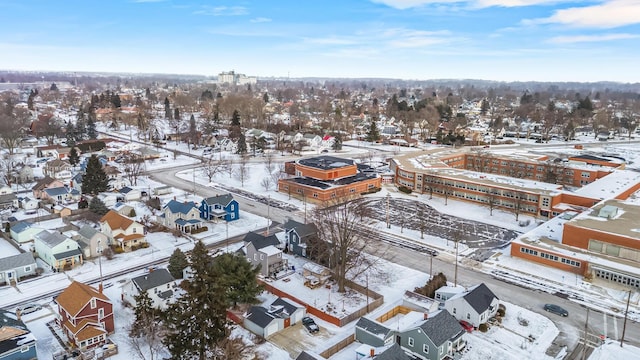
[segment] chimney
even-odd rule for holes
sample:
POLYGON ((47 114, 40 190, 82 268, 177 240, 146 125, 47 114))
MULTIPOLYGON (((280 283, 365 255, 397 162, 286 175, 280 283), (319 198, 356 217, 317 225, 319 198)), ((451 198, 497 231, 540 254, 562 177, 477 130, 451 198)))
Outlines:
POLYGON ((21 321, 21 310, 19 309, 17 309, 15 313, 16 315, 17 320, 20 321, 21 321))
POLYGON ((174 196, 173 198, 174 202, 176 200, 176 196, 174 196))
POLYGON ((424 314, 423 312, 423 320, 427 320, 429 316, 429 314, 425 312, 424 314))
POLYGON ((98 290, 101 295, 103 292, 103 284, 101 281, 99 284, 98 290))
POLYGON ((372 348, 370 350, 370 357, 373 359, 375 355, 375 350, 376 349, 372 348))

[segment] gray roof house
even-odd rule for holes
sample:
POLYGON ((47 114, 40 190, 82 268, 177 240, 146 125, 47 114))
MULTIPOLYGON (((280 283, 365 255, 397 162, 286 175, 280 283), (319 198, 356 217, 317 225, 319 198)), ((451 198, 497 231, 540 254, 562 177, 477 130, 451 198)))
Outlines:
POLYGON ((30 252, 26 252, 6 257, 0 259, 0 284, 6 283, 17 282, 24 277, 36 275, 36 271, 37 265, 35 260, 30 252))
POLYGON ((490 318, 495 316, 498 310, 499 300, 495 294, 483 283, 482 283, 471 288, 467 291, 453 296, 445 301, 445 309, 459 320, 464 320, 476 327, 483 323, 486 323, 490 318))
POLYGON ((306 308, 303 306, 285 298, 277 298, 268 308, 261 306, 253 306, 249 311, 245 317, 243 324, 247 329, 256 334, 266 338, 283 329, 300 322, 306 313, 306 308))
POLYGON ((314 240, 317 235, 318 230, 314 223, 305 224, 289 219, 284 225, 286 245, 289 252, 296 255, 304 257, 308 257, 308 252, 307 250, 310 242, 314 240))
POLYGON ((306 350, 304 351, 303 351, 297 356, 295 360, 325 360, 325 358, 321 357, 321 356, 307 350, 306 350))
POLYGON ((124 301, 135 307, 136 303, 135 297, 142 292, 146 292, 152 301, 152 306, 156 308, 164 310, 174 301, 178 286, 177 282, 167 269, 161 268, 131 279, 124 284, 122 288, 122 296, 124 301))
POLYGON ((108 242, 109 241, 108 237, 89 225, 85 225, 78 230, 78 236, 77 240, 79 244, 83 251, 83 256, 86 258, 93 258, 99 256, 101 250, 105 248, 109 245, 108 242))
POLYGON ((286 269, 288 262, 282 257, 282 252, 277 246, 281 245, 275 235, 266 236, 253 232, 248 232, 244 239, 244 246, 239 250, 253 266, 260 266, 260 274, 265 277, 272 277, 277 275, 281 271, 286 269))
POLYGON ((356 324, 355 329, 355 337, 357 341, 375 347, 379 347, 392 344, 394 341, 395 332, 391 329, 373 320, 363 317, 361 317, 356 324))
POLYGON ((13 193, 10 193, 6 194, 0 195, 0 209, 4 209, 12 207, 17 208, 19 207, 19 203, 16 194, 13 193))
POLYGON ((374 348, 367 345, 362 345, 356 349, 357 359, 362 360, 413 360, 413 358, 406 354, 406 353, 398 344, 394 343, 383 347, 374 348))
POLYGON ((60 271, 74 267, 83 263, 83 258, 81 249, 77 242, 69 238, 58 232, 51 232, 44 230, 34 236, 34 247, 36 252, 41 259, 54 269, 60 271))

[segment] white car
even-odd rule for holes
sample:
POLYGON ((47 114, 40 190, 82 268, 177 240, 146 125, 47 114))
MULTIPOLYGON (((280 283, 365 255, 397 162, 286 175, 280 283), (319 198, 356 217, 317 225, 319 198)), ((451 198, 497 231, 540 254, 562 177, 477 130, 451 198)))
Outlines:
POLYGON ((42 309, 42 306, 38 304, 33 303, 31 304, 27 304, 16 308, 16 312, 20 311, 20 314, 29 314, 38 311, 42 309))

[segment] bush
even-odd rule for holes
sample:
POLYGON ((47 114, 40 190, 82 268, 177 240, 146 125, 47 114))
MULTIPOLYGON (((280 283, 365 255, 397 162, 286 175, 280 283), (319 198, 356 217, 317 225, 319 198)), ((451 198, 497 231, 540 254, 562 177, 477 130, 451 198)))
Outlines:
POLYGON ((382 188, 375 187, 361 193, 361 195, 364 195, 376 193, 382 190, 380 189, 382 188))
POLYGON ((114 252, 110 247, 106 247, 108 248, 103 249, 102 254, 108 260, 112 260, 114 256, 114 252))
POLYGON ((483 323, 478 326, 478 330, 482 332, 487 332, 488 330, 488 325, 485 323, 483 323))
POLYGON ((411 194, 412 192, 413 191, 405 186, 399 186, 398 189, 400 191, 407 194, 411 194))
POLYGON ((161 210, 161 202, 159 198, 157 197, 151 197, 153 198, 149 198, 146 202, 146 205, 150 207, 151 208, 158 210, 161 210))
POLYGON ((129 217, 135 217, 136 215, 135 209, 131 209, 131 211, 129 213, 129 217))
POLYGON ((435 291, 441 287, 447 285, 447 280, 445 275, 441 272, 440 272, 427 282, 424 286, 415 288, 414 291, 416 293, 432 298, 435 296, 435 291))
POLYGON ((115 254, 120 254, 124 253, 124 249, 122 247, 118 246, 113 246, 112 248, 115 254))
POLYGON ((505 316, 506 312, 506 308, 505 305, 501 304, 500 303, 497 312, 497 316, 501 317, 501 318, 505 316))

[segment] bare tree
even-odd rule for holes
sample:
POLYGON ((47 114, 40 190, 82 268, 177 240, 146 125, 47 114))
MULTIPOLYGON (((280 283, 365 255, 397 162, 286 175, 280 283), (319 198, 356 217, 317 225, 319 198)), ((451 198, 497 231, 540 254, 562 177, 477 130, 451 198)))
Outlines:
POLYGON ((226 164, 224 160, 215 160, 211 158, 207 158, 204 162, 204 165, 202 169, 202 174, 206 176, 210 183, 214 177, 218 174, 220 174, 226 170, 226 164))
POLYGON ((492 189, 489 189, 486 195, 487 203, 489 207, 490 211, 490 216, 492 216, 493 211, 497 206, 500 202, 498 195, 498 193, 496 189, 490 188, 492 189))
POLYGON ((162 342, 165 329, 161 322, 156 319, 149 316, 145 316, 141 319, 137 319, 138 322, 142 322, 144 324, 139 324, 144 330, 137 336, 129 336, 128 340, 133 356, 141 360, 151 360, 162 359, 166 353, 166 349, 162 342))
POLYGON ((270 175, 271 175, 274 169, 274 157, 273 153, 269 152, 265 154, 265 168, 270 175))
POLYGON ((144 163, 145 161, 143 157, 134 153, 130 153, 125 156, 124 167, 125 174, 129 181, 133 185, 137 185, 137 179, 142 173, 144 169, 144 163))
POLYGON ((243 157, 242 157, 237 166, 235 169, 235 174, 237 179, 241 182, 241 186, 244 186, 244 182, 249 179, 250 175, 248 166, 247 165, 247 159, 243 157))
POLYGON ((514 197, 513 206, 512 210, 515 216, 515 220, 518 221, 519 217, 519 216, 525 209, 525 202, 527 195, 524 193, 519 191, 514 193, 514 197))
POLYGON ((321 249, 316 252, 318 262, 327 266, 331 271, 334 278, 337 282, 339 292, 345 292, 347 280, 353 280, 362 275, 367 274, 379 268, 378 264, 385 249, 378 244, 368 246, 367 226, 370 218, 366 215, 369 210, 362 201, 352 199, 341 203, 329 203, 316 207, 313 214, 318 231, 318 242, 316 248, 321 249), (367 252, 374 256, 368 256, 367 252))
POLYGON ((261 182, 261 186, 268 192, 271 189, 273 185, 273 181, 271 177, 267 176, 268 177, 264 177, 261 182))

